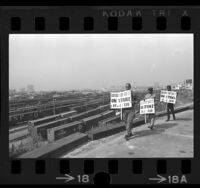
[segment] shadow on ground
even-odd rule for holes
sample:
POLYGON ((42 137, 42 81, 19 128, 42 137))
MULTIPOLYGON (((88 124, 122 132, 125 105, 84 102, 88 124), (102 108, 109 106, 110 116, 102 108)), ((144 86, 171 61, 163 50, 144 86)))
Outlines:
POLYGON ((175 120, 186 121, 192 121, 194 119, 190 118, 178 118, 175 120))
POLYGON ((155 125, 154 129, 152 130, 148 129, 150 130, 145 130, 134 132, 134 134, 129 140, 139 137, 141 137, 153 135, 159 134, 165 131, 165 129, 171 128, 179 124, 175 123, 165 123, 163 124, 159 124, 155 125))

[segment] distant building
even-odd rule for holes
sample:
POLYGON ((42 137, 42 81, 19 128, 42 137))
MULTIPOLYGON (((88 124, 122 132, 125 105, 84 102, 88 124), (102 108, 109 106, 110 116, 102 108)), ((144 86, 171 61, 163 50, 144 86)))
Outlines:
POLYGON ((192 79, 187 79, 185 80, 184 81, 184 88, 187 89, 191 89, 192 91, 193 87, 193 83, 192 79))
POLYGON ((180 83, 172 84, 171 85, 172 89, 175 90, 179 90, 183 88, 183 84, 179 82, 180 83))
POLYGON ((32 85, 27 85, 27 92, 29 93, 33 93, 34 91, 34 86, 32 85))
POLYGON ((25 93, 26 92, 25 88, 20 88, 20 93, 25 93))
POLYGON ((177 86, 179 87, 179 89, 183 88, 183 86, 184 84, 180 82, 180 84, 179 82, 177 86))
POLYGON ((60 94, 55 94, 54 93, 53 98, 57 98, 61 96, 60 94))
POLYGON ((9 89, 9 96, 12 96, 16 94, 17 93, 16 89, 9 89))
POLYGON ((192 79, 187 79, 182 82, 183 83, 180 82, 177 84, 172 85, 172 89, 177 90, 184 89, 188 89, 192 90, 193 88, 193 86, 192 79))
POLYGON ((173 85, 172 88, 174 90, 180 90, 180 87, 177 85, 173 85))
POLYGON ((30 99, 34 99, 34 96, 29 96, 28 98, 30 99))

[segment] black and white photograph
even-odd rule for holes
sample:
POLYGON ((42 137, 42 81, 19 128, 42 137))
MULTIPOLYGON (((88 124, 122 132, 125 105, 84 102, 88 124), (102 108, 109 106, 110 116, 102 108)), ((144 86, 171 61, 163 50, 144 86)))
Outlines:
POLYGON ((166 34, 162 33, 128 34, 110 34, 9 34, 9 158, 37 158, 41 157, 50 158, 194 158, 194 141, 193 134, 194 126, 193 109, 194 81, 193 69, 194 59, 194 35, 189 33, 174 33, 166 34))

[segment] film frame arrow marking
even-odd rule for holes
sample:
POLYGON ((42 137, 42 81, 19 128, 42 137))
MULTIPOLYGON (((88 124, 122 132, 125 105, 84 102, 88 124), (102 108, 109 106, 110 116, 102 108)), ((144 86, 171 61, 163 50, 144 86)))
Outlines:
POLYGON ((149 178, 149 180, 155 181, 159 181, 156 183, 160 183, 163 182, 167 180, 166 178, 160 175, 157 175, 157 178, 149 178))
POLYGON ((65 174, 64 173, 65 177, 56 177, 56 179, 64 179, 65 180, 65 184, 66 183, 75 179, 75 178, 69 175, 69 174, 65 174))

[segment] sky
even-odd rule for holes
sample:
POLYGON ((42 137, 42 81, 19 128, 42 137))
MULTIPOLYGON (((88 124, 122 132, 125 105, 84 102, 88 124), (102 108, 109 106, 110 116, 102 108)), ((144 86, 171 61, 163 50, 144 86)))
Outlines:
POLYGON ((153 86, 155 82, 164 85, 181 82, 187 79, 193 78, 193 34, 9 34, 9 88, 19 89, 25 88, 30 84, 34 85, 36 91, 66 90, 79 89, 97 89, 108 88, 111 86, 118 86, 125 85, 126 82, 130 82, 134 86, 153 86))

